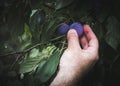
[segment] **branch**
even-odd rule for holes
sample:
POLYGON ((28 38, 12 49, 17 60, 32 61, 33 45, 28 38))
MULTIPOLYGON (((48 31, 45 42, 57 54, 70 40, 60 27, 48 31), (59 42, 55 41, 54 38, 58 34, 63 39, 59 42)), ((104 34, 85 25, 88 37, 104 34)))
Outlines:
POLYGON ((3 57, 16 54, 21 54, 25 52, 19 51, 16 52, 14 52, 3 55, 0 55, 0 57, 3 57))
POLYGON ((34 48, 38 46, 43 45, 48 43, 59 39, 65 36, 64 34, 63 36, 61 36, 57 37, 45 42, 41 43, 39 43, 29 48, 24 51, 26 53, 33 49, 34 48))
POLYGON ((52 42, 61 38, 65 36, 66 35, 62 35, 62 36, 57 37, 45 42, 41 43, 39 43, 23 51, 14 52, 3 55, 0 55, 0 57, 5 57, 10 55, 19 54, 25 54, 32 50, 32 49, 41 45, 48 44, 46 43, 52 42))

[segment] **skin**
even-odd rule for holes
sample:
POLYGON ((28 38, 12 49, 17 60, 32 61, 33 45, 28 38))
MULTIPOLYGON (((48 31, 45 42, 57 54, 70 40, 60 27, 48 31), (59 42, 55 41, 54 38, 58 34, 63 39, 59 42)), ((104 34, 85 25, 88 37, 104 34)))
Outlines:
POLYGON ((73 29, 69 30, 67 36, 68 44, 68 48, 66 49, 61 57, 59 66, 59 70, 56 76, 50 85, 51 86, 75 86, 76 84, 83 75, 88 71, 89 71, 90 68, 94 66, 98 59, 98 50, 99 46, 97 38, 90 27, 88 26, 90 25, 85 25, 83 26, 84 30, 84 35, 80 38, 78 37, 77 32, 73 29))

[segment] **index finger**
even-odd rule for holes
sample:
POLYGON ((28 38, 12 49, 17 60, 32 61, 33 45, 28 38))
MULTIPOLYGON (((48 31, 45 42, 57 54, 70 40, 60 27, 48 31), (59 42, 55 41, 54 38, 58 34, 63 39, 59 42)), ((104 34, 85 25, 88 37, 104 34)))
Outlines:
POLYGON ((90 47, 94 47, 94 49, 98 49, 98 42, 97 38, 92 30, 89 25, 84 25, 84 33, 86 36, 88 40, 88 49, 90 47))

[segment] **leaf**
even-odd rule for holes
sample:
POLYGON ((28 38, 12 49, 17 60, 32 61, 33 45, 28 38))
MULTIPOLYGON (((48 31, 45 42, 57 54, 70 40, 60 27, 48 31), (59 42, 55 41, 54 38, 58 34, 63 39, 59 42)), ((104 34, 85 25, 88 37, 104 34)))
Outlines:
POLYGON ((26 40, 29 39, 30 40, 32 36, 30 30, 29 31, 29 26, 26 24, 25 23, 24 30, 24 34, 22 36, 22 40, 26 40))
POLYGON ((39 63, 39 62, 43 60, 42 58, 32 58, 30 59, 25 60, 27 61, 23 61, 25 62, 21 64, 19 72, 21 74, 25 73, 30 72, 36 69, 39 63))
POLYGON ((56 33, 57 35, 56 31, 58 27, 59 26, 64 22, 66 22, 66 18, 61 16, 59 16, 55 17, 53 20, 53 18, 48 20, 44 26, 41 33, 41 41, 44 42, 49 40, 54 37, 53 36, 57 37, 56 36, 56 33))
POLYGON ((30 72, 35 71, 39 64, 43 61, 47 60, 49 57, 50 55, 51 57, 51 55, 56 48, 54 45, 52 45, 48 46, 48 47, 44 49, 40 52, 39 49, 34 48, 29 54, 30 55, 26 55, 26 59, 25 57, 24 61, 20 66, 19 73, 21 74, 30 72))
POLYGON ((46 23, 43 28, 42 31, 41 36, 41 40, 42 42, 50 40, 51 37, 52 39, 52 36, 55 30, 54 27, 56 23, 56 20, 55 19, 47 22, 46 23))
POLYGON ((106 19, 109 14, 109 11, 106 12, 106 10, 104 8, 100 13, 96 14, 97 18, 100 23, 103 23, 105 19, 106 19))
POLYGON ((27 47, 31 45, 31 41, 32 37, 29 26, 26 24, 24 24, 24 33, 20 36, 18 37, 20 42, 19 47, 20 45, 20 50, 22 51, 26 49, 27 47))
POLYGON ((47 62, 44 64, 45 63, 40 64, 35 76, 35 79, 38 81, 43 83, 49 80, 56 71, 59 63, 60 56, 60 52, 58 50, 54 53, 52 54, 54 55, 51 55, 47 62))
POLYGON ((42 25, 45 21, 45 13, 43 11, 37 10, 33 10, 31 16, 30 25, 30 29, 32 33, 33 42, 39 42, 40 41, 40 37, 42 26, 42 25), (36 33, 37 33, 37 34, 36 35, 36 33))
POLYGON ((55 9, 58 10, 63 8, 66 7, 71 4, 74 0, 57 0, 55 5, 55 9))
POLYGON ((101 40, 103 39, 105 34, 105 30, 102 25, 101 23, 97 22, 96 22, 94 26, 93 30, 95 33, 98 39, 101 40))
POLYGON ((30 16, 32 17, 37 11, 38 10, 32 10, 32 12, 30 16))
POLYGON ((107 26, 106 24, 107 31, 106 38, 105 39, 108 44, 113 48, 116 50, 120 43, 120 35, 119 37, 120 33, 120 23, 114 16, 110 16, 107 21, 107 26))

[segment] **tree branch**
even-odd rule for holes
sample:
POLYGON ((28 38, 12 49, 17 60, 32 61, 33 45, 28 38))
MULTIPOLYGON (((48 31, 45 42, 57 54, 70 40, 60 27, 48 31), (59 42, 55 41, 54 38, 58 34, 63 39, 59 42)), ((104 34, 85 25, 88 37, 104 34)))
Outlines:
POLYGON ((12 52, 4 55, 0 55, 0 57, 5 57, 10 55, 19 54, 25 54, 32 50, 32 49, 41 45, 48 44, 46 43, 52 42, 61 38, 65 36, 66 35, 62 35, 62 36, 57 37, 45 42, 41 43, 39 43, 23 51, 12 52))

